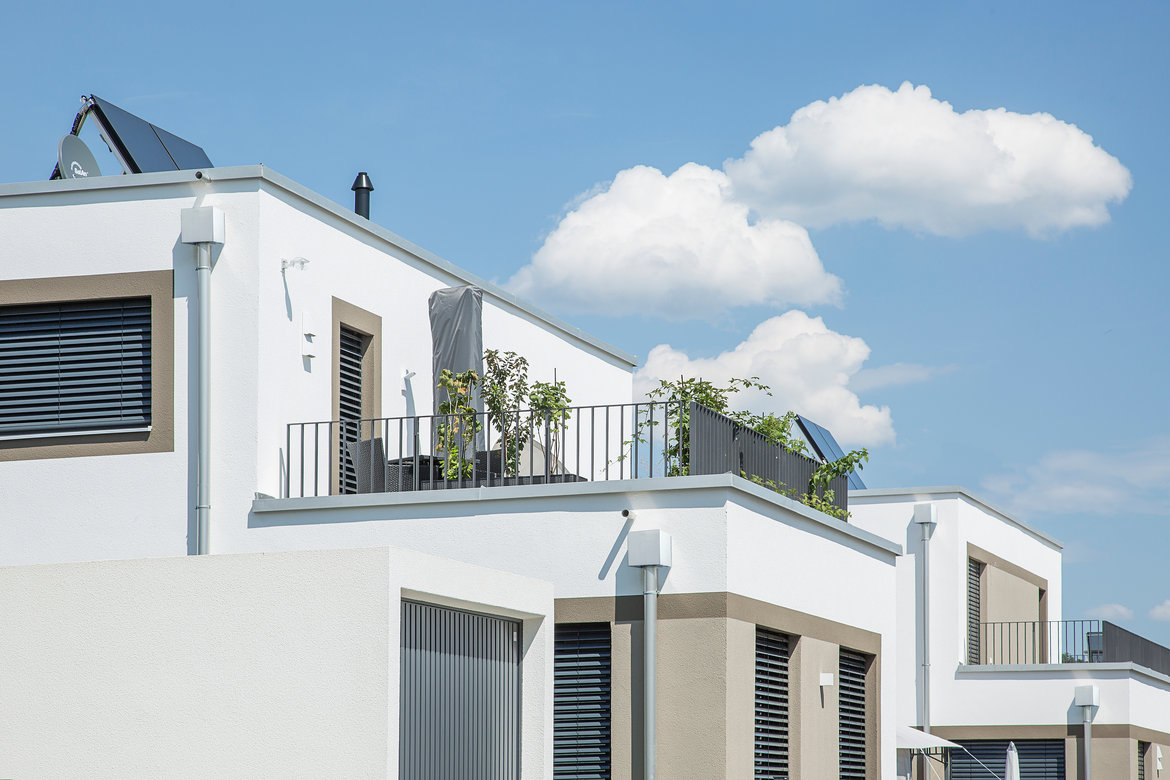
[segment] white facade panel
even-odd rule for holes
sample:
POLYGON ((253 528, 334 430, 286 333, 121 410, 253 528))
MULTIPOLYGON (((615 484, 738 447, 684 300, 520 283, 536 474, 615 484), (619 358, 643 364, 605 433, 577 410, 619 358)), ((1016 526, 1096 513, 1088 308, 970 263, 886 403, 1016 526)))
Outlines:
POLYGON ((384 548, 239 556, 215 556, 0 568, 0 612, 11 635, 0 649, 0 668, 5 694, 0 704, 0 774, 15 777, 218 777, 397 776, 399 605, 403 596, 523 619, 525 642, 522 666, 524 777, 551 777, 551 724, 552 592, 547 583, 384 548))

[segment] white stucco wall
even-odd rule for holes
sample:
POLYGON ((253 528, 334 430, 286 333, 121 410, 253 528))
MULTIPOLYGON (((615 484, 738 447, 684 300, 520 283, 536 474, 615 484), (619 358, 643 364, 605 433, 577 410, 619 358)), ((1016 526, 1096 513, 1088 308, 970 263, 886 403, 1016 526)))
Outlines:
MULTIPOLYGON (((850 492, 851 519, 857 526, 906 545, 910 554, 901 566, 913 568, 899 577, 899 655, 902 669, 914 668, 914 675, 902 678, 899 713, 904 725, 919 725, 923 722, 920 679, 922 619, 919 591, 922 573, 920 528, 912 522, 914 504, 933 503, 937 510, 937 525, 930 539, 930 606, 931 720, 933 725, 949 725, 962 716, 969 695, 959 689, 955 672, 964 666, 967 656, 967 577, 968 543, 976 546, 1047 581, 1048 620, 1061 620, 1061 549, 1058 542, 1024 525, 955 487, 891 491, 871 490, 850 492)), ((1016 698, 1000 701, 999 723, 1015 723, 1016 698)))
MULTIPOLYGON (((279 495, 287 423, 331 419, 333 370, 330 330, 333 296, 381 315, 383 323, 383 415, 405 414, 403 369, 418 372, 412 383, 419 414, 431 412, 430 339, 427 298, 437 288, 461 283, 456 270, 281 177, 258 168, 216 169, 199 182, 188 172, 0 186, 0 280, 170 270, 174 271, 174 451, 162 453, 0 462, 0 491, 5 497, 5 514, 0 526, 0 564, 10 564, 179 555, 192 551, 194 477, 188 464, 194 455, 193 385, 194 371, 194 247, 180 243, 180 210, 198 205, 219 207, 226 217, 226 242, 216 251, 212 282, 212 391, 211 551, 234 548, 231 537, 242 532, 255 491, 279 495), (300 349, 305 313, 317 331, 317 358, 304 361, 300 349), (309 258, 306 269, 281 272, 281 259, 309 258)), ((632 397, 632 367, 567 326, 537 317, 505 297, 487 293, 484 308, 485 346, 520 350, 531 358, 533 379, 564 378, 575 403, 623 403, 632 397)))
POLYGON ((547 583, 439 560, 409 551, 374 549, 152 559, 0 568, 0 610, 7 637, 0 650, 0 774, 9 777, 397 777, 399 623, 401 596, 525 619, 523 777, 551 777, 551 716, 552 592, 547 583))

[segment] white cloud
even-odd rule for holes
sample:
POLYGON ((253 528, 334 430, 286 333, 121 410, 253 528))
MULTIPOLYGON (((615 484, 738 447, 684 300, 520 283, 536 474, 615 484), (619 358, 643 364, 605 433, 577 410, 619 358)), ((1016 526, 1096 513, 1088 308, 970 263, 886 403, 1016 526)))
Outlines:
POLYGON ((1105 620, 1128 620, 1133 618, 1133 611, 1129 608, 1123 605, 1115 603, 1108 603, 1087 609, 1085 613, 1088 617, 1105 620))
POLYGON ((724 167, 733 182, 735 196, 764 216, 788 219, 812 227, 863 219, 940 235, 961 235, 980 230, 1022 228, 1037 236, 1080 226, 1095 226, 1109 221, 1107 204, 1124 200, 1132 185, 1130 172, 1077 127, 1045 113, 1019 114, 1002 108, 956 112, 950 104, 932 97, 929 88, 905 83, 896 92, 879 85, 862 86, 838 98, 814 102, 796 111, 788 122, 758 136, 742 159, 729 160, 724 167))
POLYGON ((1149 612, 1149 617, 1155 620, 1164 621, 1170 621, 1170 599, 1169 599, 1152 608, 1149 612))
POLYGON ((1015 473, 994 475, 984 480, 984 488, 997 496, 1013 512, 1042 514, 1083 513, 1118 516, 1129 514, 1170 514, 1170 438, 1155 438, 1125 450, 1107 453, 1087 450, 1056 451, 1044 455, 1038 462, 1015 473))
POLYGON ((729 199, 730 184, 725 173, 690 162, 669 176, 652 167, 640 166, 619 172, 608 188, 577 202, 548 237, 527 266, 520 269, 506 286, 548 308, 629 313, 650 313, 670 319, 709 318, 732 306, 835 303, 840 299, 841 281, 824 269, 805 229, 791 222, 773 219, 749 220, 749 207, 729 199))
POLYGON ((757 377, 772 388, 773 395, 768 397, 758 393, 742 393, 734 397, 736 408, 749 408, 755 411, 797 411, 829 429, 842 444, 852 446, 893 443, 895 435, 889 408, 863 404, 849 386, 851 378, 859 372, 870 351, 862 339, 837 333, 827 328, 821 318, 813 318, 800 311, 791 311, 764 321, 740 345, 713 358, 694 358, 666 344, 653 347, 635 378, 635 391, 640 394, 654 386, 659 378, 676 378, 681 375, 701 377, 721 384, 732 378, 757 377))
POLYGON ((954 366, 935 367, 909 363, 896 363, 860 370, 850 379, 849 388, 856 392, 865 392, 876 389, 924 382, 940 374, 948 373, 954 370, 954 366))

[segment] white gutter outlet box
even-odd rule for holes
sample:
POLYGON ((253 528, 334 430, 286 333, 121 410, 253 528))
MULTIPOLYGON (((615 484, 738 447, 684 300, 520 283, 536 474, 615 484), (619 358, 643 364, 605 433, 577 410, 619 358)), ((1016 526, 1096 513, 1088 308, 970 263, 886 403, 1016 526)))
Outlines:
POLYGON ((181 211, 181 243, 191 244, 208 243, 223 244, 225 237, 225 215, 221 209, 212 206, 187 208, 181 211))
POLYGON ((1100 692, 1098 687, 1094 685, 1088 685, 1075 687, 1074 702, 1075 706, 1093 706, 1095 707, 1100 705, 1100 692))
POLYGON ((670 534, 660 530, 635 531, 629 534, 627 544, 629 565, 634 567, 653 566, 663 566, 668 567, 672 565, 672 547, 670 534))
POLYGON ((921 524, 937 524, 937 509, 935 504, 931 503, 923 503, 921 504, 915 504, 913 508, 913 522, 921 524))

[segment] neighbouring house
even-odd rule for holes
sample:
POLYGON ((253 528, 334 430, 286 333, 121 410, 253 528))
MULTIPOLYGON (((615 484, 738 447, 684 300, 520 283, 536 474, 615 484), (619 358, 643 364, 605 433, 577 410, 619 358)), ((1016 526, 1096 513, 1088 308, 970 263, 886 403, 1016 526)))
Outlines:
MULTIPOLYGON (((1160 777, 1163 754, 1170 762, 1170 650, 1103 620, 1065 619, 1062 604, 1061 544, 1046 533, 1010 516, 960 487, 852 490, 850 504, 853 524, 903 545, 906 552, 898 561, 898 721, 901 726, 928 727, 931 733, 964 746, 965 750, 950 749, 950 778, 990 778, 979 762, 1000 771, 1009 741, 1018 747, 1023 778, 1085 778, 1086 717, 1091 741, 1089 751, 1093 778, 1115 780, 1160 777)), ((915 777, 929 777, 930 765, 922 763, 915 777)), ((900 776, 909 776, 910 764, 904 755, 900 776)))
POLYGON ((737 430, 716 415, 684 431, 673 408, 632 402, 632 358, 262 166, 161 171, 0 186, 0 491, 3 495, 0 608, 8 642, 0 655, 0 775, 175 776, 340 775, 380 777, 642 778, 646 725, 657 725, 657 773, 669 778, 889 778, 895 774, 900 669, 897 660, 900 539, 822 514, 739 476, 737 430), (436 375, 446 343, 457 356, 478 338, 483 347, 527 355, 532 381, 564 381, 573 404, 495 419, 478 410, 436 415, 436 375), (646 599, 657 605, 656 708, 644 711, 646 599), (632 537, 658 531, 668 560, 649 578, 628 557, 632 537))

